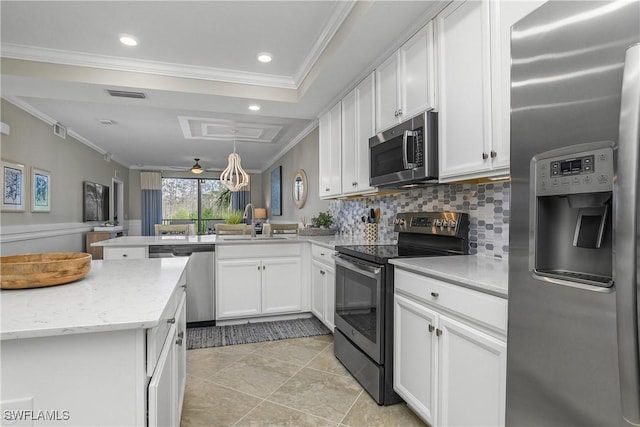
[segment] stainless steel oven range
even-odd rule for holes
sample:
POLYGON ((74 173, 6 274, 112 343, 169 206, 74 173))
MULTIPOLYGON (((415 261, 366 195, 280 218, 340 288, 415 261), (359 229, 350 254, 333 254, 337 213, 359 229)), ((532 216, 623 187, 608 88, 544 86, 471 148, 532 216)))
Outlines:
POLYGON ((336 302, 334 347, 336 356, 379 405, 390 405, 402 400, 393 390, 393 297, 394 293, 393 278, 393 266, 387 262, 392 258, 464 255, 468 253, 468 235, 469 221, 468 214, 453 212, 398 213, 394 223, 394 230, 399 232, 397 245, 361 245, 336 247, 336 302))

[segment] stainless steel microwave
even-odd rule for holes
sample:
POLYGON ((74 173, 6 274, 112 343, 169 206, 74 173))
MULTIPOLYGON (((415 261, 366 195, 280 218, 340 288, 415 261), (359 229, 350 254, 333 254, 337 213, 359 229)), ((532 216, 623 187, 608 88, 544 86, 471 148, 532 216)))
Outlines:
POLYGON ((370 181, 370 186, 383 187, 408 188, 419 185, 438 182, 438 149, 437 126, 437 112, 428 111, 376 135, 369 139, 370 181))

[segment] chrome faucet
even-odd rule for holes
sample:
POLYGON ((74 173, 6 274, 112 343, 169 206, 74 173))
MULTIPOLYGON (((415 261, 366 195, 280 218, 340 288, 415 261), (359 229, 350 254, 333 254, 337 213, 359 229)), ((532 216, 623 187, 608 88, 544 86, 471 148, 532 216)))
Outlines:
POLYGON ((250 215, 251 234, 251 237, 256 237, 255 217, 255 213, 254 206, 250 203, 246 205, 243 215, 243 219, 248 220, 250 215))

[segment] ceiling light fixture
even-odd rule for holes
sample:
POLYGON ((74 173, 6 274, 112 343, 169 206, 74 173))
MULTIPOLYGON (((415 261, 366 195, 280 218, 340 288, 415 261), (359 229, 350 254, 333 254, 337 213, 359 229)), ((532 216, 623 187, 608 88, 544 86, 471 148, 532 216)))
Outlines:
POLYGON ((260 105, 256 104, 252 104, 247 108, 252 111, 259 111, 261 109, 260 105))
POLYGON ((257 57, 258 61, 259 61, 263 63, 268 63, 272 61, 272 56, 270 53, 264 52, 260 52, 257 57))
POLYGON ((122 35, 119 39, 121 43, 127 46, 134 47, 132 46, 137 46, 138 42, 136 38, 130 35, 122 35))
POLYGON ((225 168, 221 174, 219 179, 223 185, 233 192, 239 191, 243 188, 249 186, 249 175, 242 169, 240 156, 236 152, 236 140, 235 135, 237 131, 233 129, 234 139, 234 152, 229 155, 228 160, 229 162, 227 168, 225 168))
POLYGON ((195 174, 199 174, 203 172, 204 171, 202 167, 199 164, 199 158, 194 158, 195 162, 195 163, 191 168, 191 172, 195 174))

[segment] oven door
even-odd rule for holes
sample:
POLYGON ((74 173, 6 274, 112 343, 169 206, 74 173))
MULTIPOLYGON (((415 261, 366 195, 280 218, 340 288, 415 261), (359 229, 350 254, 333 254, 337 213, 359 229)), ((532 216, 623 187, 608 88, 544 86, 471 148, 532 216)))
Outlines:
POLYGON ((335 256, 336 266, 336 291, 335 326, 358 347, 378 364, 384 363, 384 353, 382 349, 384 342, 383 336, 384 314, 384 288, 385 266, 371 263, 339 253, 335 256))

